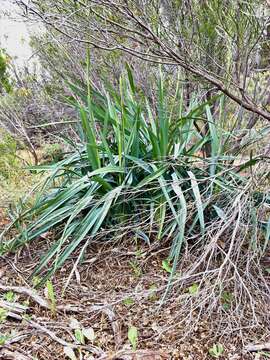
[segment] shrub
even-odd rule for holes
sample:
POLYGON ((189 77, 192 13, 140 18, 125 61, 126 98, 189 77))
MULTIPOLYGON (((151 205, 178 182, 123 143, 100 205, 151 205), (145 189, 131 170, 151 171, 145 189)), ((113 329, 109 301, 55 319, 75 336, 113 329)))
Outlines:
POLYGON ((6 54, 5 50, 0 48, 0 93, 11 93, 13 89, 11 84, 10 77, 8 73, 9 64, 10 60, 9 56, 6 54))
MULTIPOLYGON (((78 260, 82 257, 87 246, 102 229, 115 229, 119 224, 130 233, 135 233, 149 244, 154 237, 161 240, 169 239, 171 244, 170 260, 172 263, 171 280, 175 271, 181 251, 188 238, 205 240, 205 231, 211 231, 211 222, 216 219, 219 224, 224 222, 227 215, 235 211, 235 200, 247 185, 247 180, 238 173, 256 162, 256 158, 235 169, 231 166, 234 157, 227 156, 226 147, 231 134, 222 129, 211 113, 212 104, 208 102, 198 103, 194 98, 188 110, 184 112, 180 82, 177 83, 173 101, 167 98, 163 80, 160 73, 156 103, 151 105, 147 99, 135 86, 131 71, 127 68, 127 77, 121 77, 119 91, 111 89, 104 94, 91 88, 88 80, 86 95, 83 88, 75 84, 69 84, 74 96, 68 99, 77 109, 80 117, 80 126, 78 131, 82 140, 80 144, 71 143, 75 149, 69 156, 54 164, 35 167, 33 169, 49 173, 34 206, 14 222, 29 223, 22 235, 2 244, 2 252, 15 248, 54 228, 58 229, 58 238, 41 260, 34 273, 47 269, 47 277, 60 268, 74 251, 84 242, 78 260), (206 143, 210 146, 211 156, 207 159, 200 155, 206 143), (200 131, 199 124, 208 122, 209 132, 203 137, 200 131)), ((223 98, 214 98, 216 102, 222 102, 223 98)))
MULTIPOLYGON (((21 206, 21 198, 24 198, 25 194, 41 179, 33 173, 30 173, 26 168, 26 164, 31 163, 31 156, 28 151, 23 148, 21 143, 17 141, 8 133, 0 131, 0 208, 7 209, 11 206, 13 206, 18 203, 19 209, 21 206)), ((27 205, 24 203, 23 207, 27 205)), ((13 213, 12 218, 14 218, 13 213)))
POLYGON ((13 137, 6 133, 2 132, 0 134, 0 155, 1 153, 0 162, 0 176, 6 179, 7 179, 13 176, 16 172, 19 166, 19 161, 16 154, 17 148, 17 143, 14 139, 13 137))

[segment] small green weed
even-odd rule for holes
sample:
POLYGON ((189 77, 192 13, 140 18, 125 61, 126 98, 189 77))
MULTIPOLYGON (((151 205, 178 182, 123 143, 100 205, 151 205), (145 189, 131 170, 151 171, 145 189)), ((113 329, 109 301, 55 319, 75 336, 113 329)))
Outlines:
POLYGON ((130 306, 134 305, 135 301, 131 298, 127 298, 123 300, 123 303, 124 305, 129 307, 130 306))
POLYGON ((16 300, 16 296, 14 292, 13 291, 9 291, 7 292, 3 295, 3 299, 9 302, 14 302, 16 300))
POLYGON ((41 283, 42 281, 41 277, 37 276, 34 276, 32 279, 32 283, 34 287, 38 287, 41 283))
POLYGON ((157 290, 157 286, 154 284, 152 284, 149 289, 150 291, 151 289, 151 291, 148 298, 150 301, 154 301, 153 302, 158 300, 157 290))
POLYGON ((142 274, 142 270, 140 266, 140 265, 137 260, 133 260, 135 261, 130 261, 129 264, 131 268, 132 269, 135 276, 136 277, 140 277, 142 274))
POLYGON ((199 285, 197 284, 192 284, 188 289, 189 294, 193 295, 197 295, 199 291, 199 285))
POLYGON ((75 337, 79 344, 80 344, 84 345, 85 343, 85 338, 83 332, 80 328, 78 328, 74 330, 74 333, 75 337))
POLYGON ((3 308, 0 308, 0 324, 5 322, 7 318, 7 310, 3 308))
POLYGON ((132 346, 133 351, 136 351, 138 343, 138 331, 136 327, 132 326, 130 326, 128 330, 128 338, 132 346))
POLYGON ((0 346, 6 345, 5 344, 8 339, 9 341, 10 336, 9 335, 1 334, 0 335, 0 346))
POLYGON ((215 344, 209 349, 209 353, 212 357, 217 358, 219 358, 223 353, 224 352, 224 348, 222 344, 215 344))
POLYGON ((172 270, 171 263, 170 259, 166 259, 162 261, 162 268, 168 273, 172 273, 172 270))
POLYGON ((225 309, 223 310, 228 310, 232 307, 231 306, 233 299, 233 294, 227 291, 223 291, 221 295, 221 301, 222 307, 225 309))
POLYGON ((52 314, 55 315, 56 311, 56 299, 53 285, 51 280, 47 280, 46 287, 48 298, 50 301, 52 314))
POLYGON ((95 340, 95 334, 93 328, 89 327, 88 328, 84 328, 76 318, 72 318, 70 319, 70 323, 69 325, 74 332, 74 335, 78 343, 84 345, 86 341, 86 339, 92 342, 95 340))

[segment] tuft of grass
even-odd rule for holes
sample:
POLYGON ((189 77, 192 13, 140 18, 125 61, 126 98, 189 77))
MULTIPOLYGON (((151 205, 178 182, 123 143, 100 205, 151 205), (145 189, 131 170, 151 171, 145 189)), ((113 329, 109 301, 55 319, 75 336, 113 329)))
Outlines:
MULTIPOLYGON (((42 258, 33 275, 46 271, 45 281, 58 269, 62 267, 68 258, 79 248, 78 262, 82 259, 88 244, 102 231, 124 224, 128 224, 128 228, 149 243, 153 237, 161 241, 170 239, 171 249, 168 261, 170 268, 169 281, 172 281, 183 247, 187 245, 187 237, 204 239, 208 224, 224 215, 228 205, 247 184, 247 179, 239 174, 239 169, 234 169, 231 165, 234 158, 228 155, 225 146, 230 133, 220 127, 212 112, 212 102, 198 102, 195 97, 185 112, 180 81, 176 85, 172 102, 164 87, 164 81, 161 71, 157 85, 158 91, 155 103, 151 103, 135 85, 131 70, 127 66, 127 76, 121 76, 119 89, 112 89, 103 93, 91 88, 89 78, 87 82, 87 91, 79 84, 69 84, 73 96, 67 100, 77 109, 81 122, 78 130, 81 140, 81 144, 74 144, 74 150, 69 156, 55 163, 31 168, 33 170, 47 174, 44 185, 31 209, 22 212, 18 218, 14 220, 14 225, 23 225, 23 230, 20 235, 9 241, 2 242, 1 253, 13 250, 38 237, 52 228, 58 229, 58 237, 49 250, 42 258), (198 121, 209 124, 209 132, 203 136, 198 125, 198 121), (206 146, 211 149, 209 159, 200 155, 206 146), (144 221, 148 224, 148 229, 141 226, 144 221)), ((241 166, 241 171, 247 166, 252 166, 249 162, 241 166)), ((254 158, 252 165, 257 162, 254 158)))

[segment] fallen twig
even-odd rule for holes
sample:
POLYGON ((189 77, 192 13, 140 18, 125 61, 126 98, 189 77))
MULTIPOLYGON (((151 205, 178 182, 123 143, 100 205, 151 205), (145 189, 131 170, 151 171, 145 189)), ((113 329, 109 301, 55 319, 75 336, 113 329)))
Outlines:
POLYGON ((4 347, 6 347, 15 343, 19 342, 29 336, 29 333, 25 334, 24 332, 23 334, 19 334, 11 338, 8 338, 5 342, 0 348, 3 346, 4 347))
POLYGON ((270 342, 267 343, 259 344, 258 345, 250 344, 245 347, 245 350, 248 352, 253 352, 262 351, 267 350, 265 351, 270 351, 270 342))
MULTIPOLYGON (((36 293, 36 291, 30 288, 25 287, 9 286, 4 285, 0 284, 0 290, 5 291, 13 291, 13 292, 28 296, 34 301, 42 307, 46 309, 51 310, 51 306, 49 302, 45 299, 36 293)), ((117 321, 114 313, 111 308, 102 306, 93 305, 88 311, 100 311, 104 313, 108 318, 111 324, 115 339, 116 347, 119 347, 121 343, 120 327, 117 321)), ((83 308, 75 306, 69 304, 67 305, 58 305, 56 308, 57 311, 71 312, 80 313, 86 311, 83 308)), ((2 306, 9 311, 17 309, 16 304, 18 305, 18 310, 21 309, 20 313, 27 311, 27 307, 18 304, 10 303, 9 306, 2 306)), ((16 315, 17 311, 14 313, 8 313, 8 316, 19 319, 16 315)), ((0 305, 1 307, 1 300, 0 305)))
MULTIPOLYGON (((105 314, 106 314, 111 324, 111 325, 114 335, 116 350, 121 345, 122 341, 120 324, 119 323, 116 319, 116 317, 114 312, 111 308, 107 307, 109 308, 102 308, 101 311, 105 314)), ((98 311, 98 307, 96 307, 97 309, 98 311)))
POLYGON ((20 320, 21 319, 21 315, 23 315, 28 308, 25 306, 18 303, 11 303, 6 301, 0 300, 0 307, 6 310, 7 312, 7 316, 15 319, 20 320))
POLYGON ((31 360, 34 358, 25 355, 17 351, 12 351, 3 348, 0 352, 0 357, 3 359, 9 360, 7 359, 14 360, 31 360))
MULTIPOLYGON (((73 349, 81 349, 86 350, 99 356, 103 355, 104 353, 102 350, 94 346, 86 345, 82 345, 71 343, 68 342, 59 337, 53 332, 35 321, 27 319, 22 316, 15 313, 9 312, 8 311, 8 316, 9 316, 16 319, 17 320, 23 320, 27 322, 31 327, 43 333, 44 333, 56 342, 65 347, 69 347, 73 349)), ((23 338, 17 337, 16 341, 18 341, 22 339, 23 338)))
POLYGON ((60 344, 65 347, 69 347, 75 349, 83 349, 100 356, 101 355, 105 353, 100 349, 94 346, 84 345, 79 345, 67 342, 61 338, 56 335, 55 333, 43 326, 32 320, 26 320, 30 326, 44 333, 50 337, 56 342, 60 344))
POLYGON ((5 292, 10 291, 15 292, 19 294, 28 296, 32 299, 42 307, 49 309, 51 308, 50 304, 42 297, 36 293, 36 291, 30 288, 25 287, 13 286, 4 285, 0 284, 0 290, 5 291, 5 292))
MULTIPOLYGON (((0 284, 0 290, 5 291, 12 291, 16 293, 30 297, 31 299, 42 307, 46 309, 51 310, 51 306, 49 302, 38 294, 37 293, 34 289, 29 288, 25 287, 12 286, 4 285, 0 284)), ((58 311, 73 312, 80 312, 84 310, 82 308, 68 304, 69 305, 61 305, 57 306, 56 310, 58 311)))
POLYGON ((12 311, 18 314, 23 314, 28 308, 28 307, 19 303, 15 302, 10 302, 2 300, 0 300, 0 307, 6 309, 8 311, 12 311))
POLYGON ((134 351, 126 349, 125 349, 109 355, 107 354, 103 355, 97 359, 100 360, 112 360, 116 359, 127 360, 136 360, 134 359, 141 360, 148 360, 146 359, 152 360, 156 360, 169 359, 169 355, 168 355, 161 351, 141 350, 134 351))

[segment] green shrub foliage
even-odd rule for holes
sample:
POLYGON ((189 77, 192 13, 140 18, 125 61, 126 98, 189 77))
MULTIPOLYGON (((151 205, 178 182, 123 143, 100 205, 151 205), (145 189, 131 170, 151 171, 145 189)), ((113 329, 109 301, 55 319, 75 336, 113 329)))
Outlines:
MULTIPOLYGON (((88 79, 87 88, 82 84, 69 84, 72 94, 67 100, 78 110, 80 121, 78 128, 82 143, 74 143, 69 139, 74 149, 69 156, 53 164, 31 168, 40 171, 45 171, 48 175, 34 206, 23 214, 15 221, 29 223, 21 235, 2 245, 2 251, 13 249, 43 234, 52 229, 56 229, 57 238, 46 255, 44 255, 34 273, 47 270, 47 277, 60 268, 75 250, 82 249, 78 256, 82 257, 87 246, 102 229, 111 229, 124 224, 128 224, 130 234, 135 233, 148 244, 155 239, 169 239, 171 244, 170 258, 173 276, 188 233, 203 238, 211 219, 224 217, 224 210, 245 185, 246 180, 230 165, 233 158, 226 155, 226 147, 230 134, 217 124, 211 110, 212 104, 208 102, 200 103, 193 99, 187 111, 183 110, 182 88, 179 81, 175 85, 175 94, 173 99, 169 99, 164 88, 164 83, 161 71, 158 80, 158 94, 151 104, 134 82, 131 70, 127 67, 126 75, 121 78, 119 89, 111 89, 102 93, 92 88, 88 79), (203 136, 199 127, 208 122, 209 132, 203 136), (211 156, 207 158, 202 155, 206 143, 210 149, 211 156)), ((216 97, 213 102, 222 104, 223 97, 216 97)), ((250 161, 240 169, 250 166, 250 161)), ((220 105, 219 117, 222 110, 220 105)), ((107 239, 104 234, 103 241, 107 239)))

